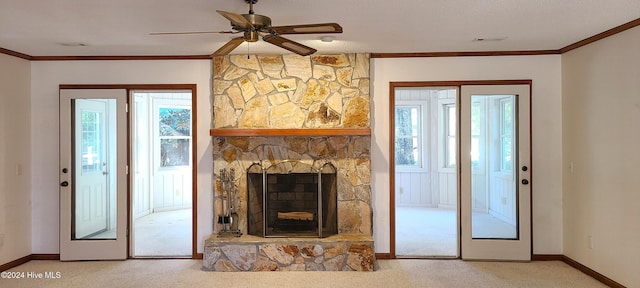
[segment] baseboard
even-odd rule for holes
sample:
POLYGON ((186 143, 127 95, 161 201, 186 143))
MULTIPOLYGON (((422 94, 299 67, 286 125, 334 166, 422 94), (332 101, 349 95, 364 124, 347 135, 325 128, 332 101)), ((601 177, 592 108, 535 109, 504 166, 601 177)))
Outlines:
POLYGON ((558 254, 536 254, 532 255, 532 261, 564 261, 564 255, 558 254))
POLYGON ((394 257, 392 257, 390 253, 375 253, 376 260, 377 259, 384 259, 382 260, 394 259, 394 257))
POLYGON ((580 271, 592 277, 606 285, 610 287, 617 288, 625 288, 627 287, 609 278, 586 266, 562 254, 562 261, 580 271))
POLYGON ((28 256, 23 257, 13 261, 9 262, 5 264, 0 265, 0 271, 5 271, 9 269, 13 268, 28 262, 31 260, 32 260, 32 255, 28 255, 28 256))
POLYGON ((61 255, 57 254, 32 254, 27 256, 26 256, 10 262, 0 265, 0 271, 5 271, 12 268, 19 266, 28 262, 32 260, 59 260, 61 255))
POLYGON ((60 254, 32 254, 31 256, 31 260, 60 260, 60 254))

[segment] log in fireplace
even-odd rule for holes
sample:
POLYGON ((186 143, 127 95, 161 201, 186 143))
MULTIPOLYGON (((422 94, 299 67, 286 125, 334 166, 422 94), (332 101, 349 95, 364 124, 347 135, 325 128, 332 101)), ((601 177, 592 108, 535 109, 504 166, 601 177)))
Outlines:
POLYGON ((247 216, 248 234, 263 237, 317 237, 322 238, 338 234, 337 209, 337 169, 330 162, 317 167, 298 161, 284 161, 264 169, 260 163, 253 164, 247 170, 248 205, 247 210, 247 216))

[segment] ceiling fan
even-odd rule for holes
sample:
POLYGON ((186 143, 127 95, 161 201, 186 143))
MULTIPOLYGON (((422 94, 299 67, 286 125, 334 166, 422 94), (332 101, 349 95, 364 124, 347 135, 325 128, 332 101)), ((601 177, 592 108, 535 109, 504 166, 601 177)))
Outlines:
POLYGON ((149 33, 152 35, 183 34, 216 33, 224 33, 228 34, 245 33, 242 37, 234 38, 213 53, 212 56, 223 56, 228 54, 237 47, 244 42, 258 42, 260 35, 264 41, 302 56, 311 55, 318 50, 280 36, 286 34, 313 34, 336 33, 342 33, 342 27, 336 23, 330 23, 310 24, 283 26, 271 26, 271 19, 266 16, 254 13, 253 6, 259 0, 243 0, 250 5, 248 14, 240 14, 219 10, 215 11, 231 22, 231 28, 235 31, 205 32, 185 32, 149 33))

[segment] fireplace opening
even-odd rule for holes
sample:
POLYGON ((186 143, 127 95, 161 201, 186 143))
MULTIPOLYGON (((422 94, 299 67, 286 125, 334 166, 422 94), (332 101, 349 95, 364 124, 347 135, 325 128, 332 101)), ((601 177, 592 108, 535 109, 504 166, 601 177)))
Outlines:
POLYGON ((336 169, 332 164, 327 163, 317 168, 302 162, 294 161, 283 161, 264 170, 260 164, 254 164, 247 170, 248 204, 247 214, 248 234, 263 237, 325 237, 337 234, 337 174, 336 169))

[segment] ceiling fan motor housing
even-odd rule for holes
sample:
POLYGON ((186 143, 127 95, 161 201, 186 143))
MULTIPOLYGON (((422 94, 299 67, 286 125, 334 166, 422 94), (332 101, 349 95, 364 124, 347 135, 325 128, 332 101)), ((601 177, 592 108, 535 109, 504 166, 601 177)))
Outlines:
POLYGON ((260 30, 271 26, 271 19, 268 17, 263 15, 255 14, 242 14, 242 16, 246 19, 253 25, 256 30, 260 30))
POLYGON ((269 17, 257 14, 242 14, 242 16, 254 26, 251 28, 246 28, 240 27, 233 25, 234 29, 244 32, 244 40, 248 42, 258 42, 260 34, 258 32, 270 33, 269 29, 268 29, 271 25, 271 20, 269 17))

